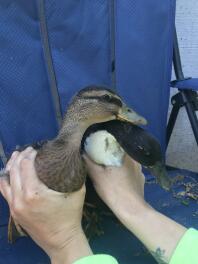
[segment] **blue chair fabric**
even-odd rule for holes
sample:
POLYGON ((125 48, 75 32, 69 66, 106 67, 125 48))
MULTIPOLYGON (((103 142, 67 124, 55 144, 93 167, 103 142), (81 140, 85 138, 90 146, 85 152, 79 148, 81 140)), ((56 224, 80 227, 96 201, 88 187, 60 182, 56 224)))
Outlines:
POLYGON ((153 0, 149 1, 139 0, 141 1, 116 1, 115 20, 115 25, 116 31, 115 35, 116 51, 116 73, 117 89, 135 109, 144 115, 148 120, 149 125, 148 128, 160 141, 165 152, 165 135, 167 118, 167 114, 170 90, 169 83, 171 77, 172 55, 172 49, 174 22, 175 6, 175 1, 161 1, 157 3, 153 0))
POLYGON ((177 81, 172 81, 171 83, 171 87, 183 90, 191 90, 198 91, 198 78, 189 78, 189 79, 177 81))

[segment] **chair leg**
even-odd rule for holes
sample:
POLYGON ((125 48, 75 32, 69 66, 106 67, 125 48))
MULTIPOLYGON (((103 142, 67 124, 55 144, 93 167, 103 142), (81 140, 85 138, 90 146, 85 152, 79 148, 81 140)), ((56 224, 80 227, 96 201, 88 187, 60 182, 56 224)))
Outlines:
POLYGON ((198 111, 198 99, 197 92, 190 90, 180 90, 177 94, 173 96, 171 100, 173 107, 169 120, 167 128, 167 147, 174 127, 179 110, 181 107, 185 106, 190 122, 192 129, 198 146, 198 119, 196 115, 196 111, 198 111))
POLYGON ((178 104, 174 104, 173 102, 173 107, 170 115, 167 127, 166 140, 166 147, 168 147, 168 146, 172 132, 176 122, 177 117, 179 112, 180 106, 178 104))
POLYGON ((193 105, 191 104, 193 103, 187 102, 185 106, 187 111, 187 112, 191 125, 193 132, 198 146, 198 119, 196 115, 196 112, 193 105))

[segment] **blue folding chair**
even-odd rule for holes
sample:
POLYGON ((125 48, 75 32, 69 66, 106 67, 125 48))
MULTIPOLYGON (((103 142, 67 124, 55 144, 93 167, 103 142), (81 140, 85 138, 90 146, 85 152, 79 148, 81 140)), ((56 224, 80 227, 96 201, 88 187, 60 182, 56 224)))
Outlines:
MULTIPOLYGON (((146 117, 149 123, 148 129, 159 139, 164 153, 166 148, 166 130, 169 101, 172 60, 174 23, 175 17, 175 0, 158 1, 154 0, 127 0, 123 1, 87 0, 82 1, 30 0, 1 0, 0 5, 0 94, 0 143, 1 168, 17 145, 23 145, 54 137, 57 133, 61 120, 62 115, 72 95, 81 88, 91 84, 106 85, 115 89, 124 97, 125 101, 140 113, 146 117)), ((136 263, 144 263, 151 264, 156 263, 152 256, 146 251, 141 243, 132 235, 112 218, 105 217, 102 222, 105 235, 96 238, 90 243, 95 252, 113 254, 121 264, 136 263)), ((50 263, 49 259, 43 251, 29 238, 22 238, 12 245, 7 244, 7 233, 8 209, 5 201, 1 197, 0 202, 0 264, 29 264, 50 263)), ((153 179, 150 175, 149 183, 146 187, 145 196, 148 202, 154 207, 184 225, 197 227, 197 218, 192 216, 197 206, 196 202, 189 200, 188 206, 181 204, 181 200, 166 192, 153 183, 153 179)), ((195 174, 183 171, 175 170, 168 173, 173 176, 179 173, 185 177, 184 181, 195 181, 195 174)), ((178 191, 181 186, 175 185, 174 192, 178 191)))
POLYGON ((167 128, 167 145, 168 145, 174 126, 180 109, 181 107, 185 107, 187 112, 192 129, 197 143, 198 145, 198 119, 196 113, 197 110, 198 112, 198 93, 197 95, 198 87, 198 78, 185 78, 182 67, 179 48, 176 30, 175 28, 174 42, 173 57, 173 61, 176 78, 177 79, 173 81, 172 80, 171 85, 173 88, 177 88, 179 92, 171 98, 171 102, 173 106, 170 116, 167 128))

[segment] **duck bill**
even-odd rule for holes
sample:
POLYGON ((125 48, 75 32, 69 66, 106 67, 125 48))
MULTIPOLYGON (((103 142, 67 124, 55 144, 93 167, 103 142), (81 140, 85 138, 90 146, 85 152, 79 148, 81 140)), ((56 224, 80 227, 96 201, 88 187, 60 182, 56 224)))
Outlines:
POLYGON ((136 125, 146 125, 147 123, 146 119, 138 114, 133 110, 127 107, 128 106, 123 106, 121 109, 120 113, 118 114, 116 119, 123 121, 129 122, 136 125))
POLYGON ((151 173, 156 177, 157 181, 158 184, 164 189, 168 191, 171 189, 172 183, 171 179, 169 177, 164 164, 163 163, 159 161, 160 162, 156 162, 153 166, 148 168, 151 173))

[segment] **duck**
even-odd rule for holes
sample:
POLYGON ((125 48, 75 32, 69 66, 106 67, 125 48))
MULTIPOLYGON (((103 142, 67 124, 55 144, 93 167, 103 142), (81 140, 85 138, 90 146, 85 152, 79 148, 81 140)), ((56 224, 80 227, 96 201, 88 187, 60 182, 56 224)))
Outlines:
MULTIPOLYGON (((85 182, 87 174, 86 167, 82 158, 81 143, 84 133, 91 125, 114 120, 128 121, 138 125, 146 125, 147 123, 146 119, 127 106, 123 101, 123 99, 115 92, 107 87, 101 86, 91 85, 80 90, 72 99, 64 116, 62 125, 57 136, 53 139, 47 141, 38 148, 35 160, 35 168, 38 178, 51 189, 58 192, 67 193, 67 194, 79 190, 85 182)), ((18 224, 10 216, 8 231, 8 241, 12 243, 17 238, 24 235, 24 232, 18 224)), ((0 173, 0 177, 7 177, 9 180, 9 172, 4 169, 0 173)))
MULTIPOLYGON (((123 99, 114 91, 106 87, 93 85, 86 87, 78 92, 72 99, 64 116, 62 126, 58 134, 55 138, 44 143, 37 151, 37 155, 35 161, 35 168, 39 179, 51 189, 63 193, 70 193, 78 190, 81 188, 85 181, 87 173, 81 153, 81 143, 84 133, 91 125, 105 122, 113 120, 119 120, 131 122, 134 124, 145 125, 147 124, 146 119, 127 106, 123 101, 123 99)), ((9 172, 1 171, 1 176, 9 176, 9 172)))
POLYGON ((162 154, 161 147, 159 141, 150 133, 146 130, 132 123, 128 122, 124 122, 120 120, 112 120, 107 122, 91 125, 86 131, 83 137, 82 142, 82 148, 87 154, 91 160, 98 164, 105 166, 111 166, 118 167, 122 166, 125 155, 127 154, 136 161, 149 171, 152 175, 156 177, 157 182, 164 190, 169 191, 172 184, 166 170, 164 158, 162 154))

